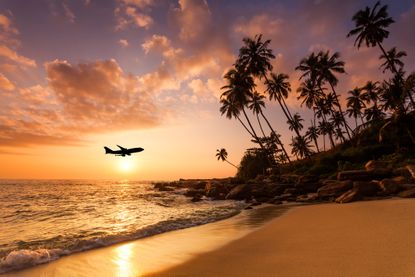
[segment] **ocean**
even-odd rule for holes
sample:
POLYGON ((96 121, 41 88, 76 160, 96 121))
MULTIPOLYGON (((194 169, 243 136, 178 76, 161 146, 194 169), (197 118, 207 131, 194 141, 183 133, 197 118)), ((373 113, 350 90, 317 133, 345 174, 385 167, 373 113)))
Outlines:
POLYGON ((226 200, 222 201, 210 201, 206 199, 195 203, 183 195, 184 191, 173 192, 162 192, 153 190, 153 184, 135 181, 49 180, 0 180, 0 273, 32 266, 53 261, 63 256, 78 252, 122 242, 146 237, 165 232, 203 224, 227 218, 237 214, 247 205, 242 202, 226 200))

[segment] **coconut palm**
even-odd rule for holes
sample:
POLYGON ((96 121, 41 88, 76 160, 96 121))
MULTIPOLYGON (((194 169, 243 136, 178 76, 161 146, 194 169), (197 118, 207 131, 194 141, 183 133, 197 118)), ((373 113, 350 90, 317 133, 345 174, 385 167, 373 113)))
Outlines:
POLYGON ((358 125, 357 121, 357 118, 360 117, 363 125, 363 116, 362 109, 365 108, 365 104, 363 100, 362 93, 362 89, 361 89, 357 87, 356 88, 348 92, 351 96, 350 95, 347 99, 347 105, 348 109, 347 110, 348 114, 350 117, 354 117, 355 121, 356 129, 358 125))
POLYGON ((227 160, 228 153, 227 153, 226 149, 222 148, 221 149, 217 149, 216 152, 216 156, 218 160, 226 161, 228 163, 238 169, 238 167, 232 163, 227 160))
POLYGON ((376 105, 374 105, 370 107, 365 109, 364 114, 367 122, 373 121, 375 122, 381 120, 385 117, 385 113, 376 105))
POLYGON ((263 135, 263 137, 267 137, 266 136, 262 127, 262 126, 261 122, 259 118, 259 114, 262 113, 262 109, 265 108, 265 100, 264 102, 265 97, 257 92, 254 92, 249 100, 248 104, 248 108, 251 110, 252 110, 256 117, 261 131, 263 135))
POLYGON ((292 152, 297 158, 301 158, 308 157, 312 154, 311 147, 308 140, 301 136, 299 137, 292 138, 292 143, 290 144, 292 147, 292 152))
MULTIPOLYGON (((288 94, 291 90, 291 86, 288 81, 288 75, 282 73, 280 74, 271 73, 270 78, 265 81, 267 88, 266 90, 269 96, 270 100, 276 99, 280 106, 288 121, 292 121, 292 117, 284 99, 288 97, 288 94)), ((294 129, 297 135, 297 136, 301 136, 298 129, 294 129)))
POLYGON ((289 126, 289 130, 294 131, 292 130, 296 130, 301 131, 303 127, 302 123, 300 122, 304 121, 301 117, 299 113, 295 113, 292 119, 286 122, 289 126))
POLYGON ((387 71, 385 70, 390 70, 393 74, 397 72, 394 72, 394 68, 398 70, 398 71, 402 69, 404 65, 404 64, 401 60, 401 58, 407 56, 407 53, 404 51, 397 51, 396 47, 391 48, 393 49, 388 50, 386 54, 387 55, 383 54, 378 58, 385 61, 383 63, 380 67, 383 68, 383 72, 387 71))
MULTIPOLYGON (((371 10, 368 6, 364 9, 359 11, 354 15, 352 19, 355 23, 356 28, 351 30, 346 37, 357 35, 354 44, 359 49, 363 42, 368 47, 373 47, 378 46, 381 50, 384 56, 389 59, 387 54, 382 44, 383 40, 389 36, 389 31, 385 29, 391 24, 395 22, 388 14, 387 7, 389 6, 385 5, 380 7, 380 3, 379 0, 371 10)), ((393 63, 389 60, 389 64, 391 64, 392 70, 395 74, 398 72, 395 67, 393 63)))
POLYGON ((310 125, 305 135, 306 139, 312 140, 316 146, 317 152, 320 152, 319 147, 317 141, 318 137, 320 133, 318 128, 311 122, 311 127, 310 125))
POLYGON ((245 108, 249 100, 252 96, 255 85, 253 78, 248 74, 240 68, 233 68, 228 71, 224 76, 228 84, 220 88, 226 90, 222 93, 221 98, 229 99, 227 100, 233 103, 243 114, 250 128, 250 132, 254 138, 260 145, 264 149, 262 144, 258 137, 252 124, 245 110, 245 108))
POLYGON ((253 137, 255 137, 254 135, 248 128, 240 118, 239 116, 240 114, 240 109, 233 99, 221 98, 220 102, 222 105, 220 108, 221 115, 225 115, 228 119, 236 118, 250 135, 253 137))
POLYGON ((314 106, 318 99, 318 98, 322 97, 322 93, 321 92, 316 86, 314 81, 310 79, 307 79, 301 83, 297 90, 297 91, 300 95, 296 98, 299 99, 304 99, 301 103, 301 105, 305 103, 306 107, 310 109, 314 106))
POLYGON ((334 128, 333 124, 330 122, 324 121, 320 121, 319 124, 318 129, 319 127, 319 132, 323 135, 324 149, 325 151, 325 136, 328 135, 330 142, 332 148, 336 147, 335 146, 333 138, 334 128))
POLYGON ((363 91, 362 95, 362 99, 364 99, 368 105, 371 102, 373 102, 375 106, 376 105, 379 98, 379 82, 376 82, 368 81, 364 87, 362 87, 362 91, 363 91))
POLYGON ((319 71, 318 66, 319 60, 319 56, 312 52, 309 56, 302 59, 299 64, 295 69, 303 72, 299 79, 302 79, 308 77, 313 83, 317 81, 319 71))
POLYGON ((260 78, 266 77, 268 71, 272 71, 273 67, 270 60, 275 58, 269 46, 271 41, 269 40, 262 41, 262 34, 258 34, 252 39, 247 37, 242 40, 244 44, 240 49, 238 58, 236 62, 236 65, 243 68, 247 73, 260 78))

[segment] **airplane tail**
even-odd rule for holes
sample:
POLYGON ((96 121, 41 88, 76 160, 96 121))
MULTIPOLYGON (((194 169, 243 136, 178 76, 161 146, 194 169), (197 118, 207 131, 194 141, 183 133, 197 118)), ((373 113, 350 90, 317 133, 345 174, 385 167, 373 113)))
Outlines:
POLYGON ((105 146, 104 148, 105 150, 105 154, 108 154, 113 152, 114 151, 109 148, 105 146))

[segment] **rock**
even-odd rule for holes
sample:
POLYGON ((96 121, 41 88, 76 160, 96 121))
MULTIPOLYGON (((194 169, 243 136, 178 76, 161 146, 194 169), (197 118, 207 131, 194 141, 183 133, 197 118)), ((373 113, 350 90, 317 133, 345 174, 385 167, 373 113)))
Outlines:
POLYGON ((191 188, 197 190, 204 189, 206 185, 209 182, 205 181, 189 181, 186 183, 186 187, 191 188))
POLYGON ((407 198, 414 198, 415 196, 415 188, 411 188, 413 189, 410 189, 403 191, 398 194, 400 196, 398 197, 407 198))
POLYGON ((297 193, 297 189, 293 188, 286 188, 283 193, 284 194, 295 194, 297 193))
POLYGON ((298 196, 296 199, 297 202, 312 202, 317 200, 318 196, 318 194, 316 193, 309 193, 307 194, 298 196))
POLYGON ((406 179, 406 178, 402 176, 397 176, 399 177, 384 179, 378 183, 379 188, 382 192, 384 195, 393 194, 397 193, 401 188, 400 189, 400 185, 405 183, 406 179))
POLYGON ((365 165, 365 169, 368 171, 381 168, 381 169, 386 168, 388 164, 386 162, 382 161, 369 160, 365 165))
POLYGON ((249 210, 254 208, 251 206, 247 206, 249 207, 244 208, 244 210, 249 210))
POLYGON ((201 195, 195 195, 191 200, 191 202, 197 202, 201 201, 201 195))
POLYGON ((384 168, 382 169, 378 168, 380 169, 375 169, 367 171, 365 170, 356 170, 344 171, 338 172, 337 179, 340 181, 346 180, 357 181, 363 181, 380 180, 384 178, 389 177, 392 175, 392 170, 384 168))
POLYGON ((411 175, 413 177, 411 178, 415 180, 415 165, 407 165, 406 168, 411 175))
POLYGON ((184 193, 185 196, 190 197, 194 197, 198 196, 200 197, 204 194, 204 190, 198 189, 190 189, 184 193))
POLYGON ((204 194, 208 197, 212 198, 216 200, 221 200, 225 199, 225 197, 229 192, 230 188, 235 185, 227 185, 223 183, 217 182, 212 182, 214 181, 206 183, 204 190, 204 194))
POLYGON ((342 194, 342 195, 335 199, 335 202, 340 203, 347 203, 355 201, 360 199, 361 197, 358 190, 355 188, 353 188, 342 194))
POLYGON ((235 186, 225 197, 226 199, 241 200, 249 199, 251 197, 250 193, 251 191, 250 187, 246 184, 242 184, 235 186))
POLYGON ((328 180, 323 183, 324 185, 318 189, 317 193, 319 198, 323 198, 336 197, 342 194, 346 191, 352 188, 352 182, 348 180, 346 181, 342 181, 328 180))
POLYGON ((280 178, 281 183, 292 184, 294 184, 298 182, 301 176, 296 174, 283 174, 285 175, 281 175, 280 178))
POLYGON ((274 197, 274 201, 295 201, 296 199, 296 197, 290 193, 287 193, 274 197))
POLYGON ((283 203, 282 201, 273 199, 274 200, 269 201, 268 203, 276 205, 284 204, 283 203))
POLYGON ((399 186, 400 190, 407 190, 415 188, 415 184, 409 183, 410 184, 406 183, 404 184, 400 184, 399 186))
POLYGON ((357 194, 361 195, 362 196, 372 196, 376 195, 376 194, 379 189, 378 182, 376 181, 371 181, 369 182, 365 181, 357 181, 353 182, 353 189, 356 190, 357 194))

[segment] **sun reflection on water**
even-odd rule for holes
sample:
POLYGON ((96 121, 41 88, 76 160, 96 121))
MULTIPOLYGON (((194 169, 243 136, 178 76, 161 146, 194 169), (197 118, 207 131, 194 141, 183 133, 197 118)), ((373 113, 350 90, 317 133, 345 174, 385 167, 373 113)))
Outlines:
POLYGON ((133 244, 129 243, 118 246, 115 250, 117 253, 115 263, 118 267, 117 276, 141 276, 141 275, 137 267, 137 265, 138 261, 134 261, 134 255, 133 244))

